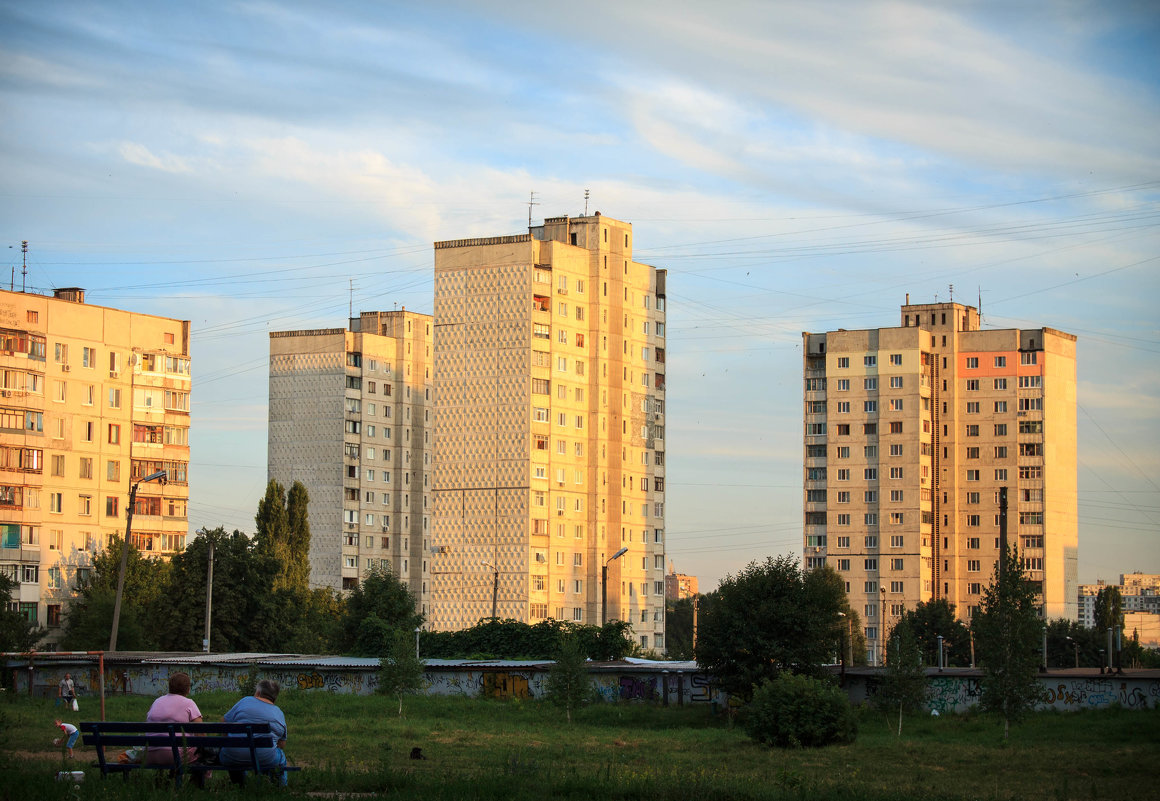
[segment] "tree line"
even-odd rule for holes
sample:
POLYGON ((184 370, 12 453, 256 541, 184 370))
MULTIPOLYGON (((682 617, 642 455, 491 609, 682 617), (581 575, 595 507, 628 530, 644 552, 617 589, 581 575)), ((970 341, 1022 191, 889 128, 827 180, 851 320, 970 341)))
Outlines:
MULTIPOLYGON (((130 543, 118 636, 118 648, 127 651, 201 651, 204 631, 209 553, 213 549, 212 617, 210 651, 218 653, 255 651, 383 656, 397 650, 399 639, 413 643, 414 631, 424 623, 409 587, 382 567, 368 571, 354 590, 344 593, 309 586, 309 495, 300 481, 288 489, 272 479, 257 507, 254 535, 219 528, 198 532, 185 549, 167 561, 147 556, 130 543)), ((431 658, 502 658, 553 659, 565 638, 573 638, 587 659, 615 660, 635 652, 629 624, 618 620, 600 627, 550 620, 533 625, 511 620, 487 620, 459 632, 421 632, 421 652, 431 658)), ((108 646, 123 540, 115 536, 108 548, 93 554, 90 568, 65 611, 60 650, 102 650, 108 646)), ((15 585, 0 575, 0 650, 15 651, 33 648, 46 632, 7 607, 15 585)))

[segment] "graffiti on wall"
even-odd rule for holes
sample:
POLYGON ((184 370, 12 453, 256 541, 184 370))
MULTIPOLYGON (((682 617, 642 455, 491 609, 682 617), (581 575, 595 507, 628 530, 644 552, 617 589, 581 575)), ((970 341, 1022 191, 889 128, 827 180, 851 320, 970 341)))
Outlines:
POLYGON ((978 702, 981 692, 978 678, 970 677, 935 676, 928 679, 927 698, 927 705, 929 709, 942 713, 963 711, 978 702))
POLYGON ((1062 709, 1099 708, 1116 704, 1131 709, 1151 708, 1160 705, 1160 681, 1142 682, 1108 678, 1104 679, 1086 678, 1059 682, 1047 681, 1042 705, 1062 709))
MULTIPOLYGON (((252 693, 255 682, 261 678, 274 679, 286 690, 364 695, 374 693, 379 684, 377 670, 245 664, 193 665, 167 663, 108 668, 105 675, 106 689, 109 693, 155 696, 167 693, 170 672, 182 671, 190 674, 193 693, 221 692, 242 695, 252 693)), ((547 670, 533 669, 483 671, 463 668, 447 670, 430 670, 424 673, 424 693, 453 696, 534 699, 546 695, 547 670)), ((595 695, 605 701, 662 701, 662 676, 657 673, 637 672, 627 673, 602 672, 590 674, 595 695)), ((728 698, 703 674, 671 674, 666 677, 668 703, 725 704, 728 698)), ((98 693, 101 675, 94 664, 87 668, 38 666, 35 677, 37 687, 53 693, 65 670, 71 670, 83 695, 98 693)), ((27 690, 27 671, 19 671, 19 677, 27 690)))

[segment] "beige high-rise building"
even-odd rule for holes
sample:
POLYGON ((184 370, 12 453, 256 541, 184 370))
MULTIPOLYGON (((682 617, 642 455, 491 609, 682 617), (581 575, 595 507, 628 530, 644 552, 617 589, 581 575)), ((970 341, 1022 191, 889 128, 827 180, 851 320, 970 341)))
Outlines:
POLYGON ((164 468, 168 482, 141 483, 136 497, 131 540, 146 556, 165 557, 184 549, 188 531, 187 514, 191 378, 189 352, 190 322, 85 304, 82 288, 57 289, 52 297, 20 292, 0 292, 0 572, 19 583, 12 600, 27 618, 48 627, 48 638, 38 647, 51 649, 59 636, 62 617, 79 581, 91 567, 91 557, 114 535, 124 536, 126 511, 131 484, 164 468))
POLYGON ((428 612, 432 405, 432 317, 406 311, 364 312, 350 320, 349 331, 341 328, 274 332, 270 333, 268 475, 288 488, 299 480, 309 492, 311 586, 352 590, 370 568, 385 568, 406 583, 416 598, 418 611, 428 612))
POLYGON ((493 614, 532 623, 550 618, 599 625, 602 615, 632 623, 635 640, 643 647, 664 651, 664 512, 665 272, 632 260, 632 225, 599 215, 549 218, 526 234, 435 243, 435 350, 436 422, 431 623, 441 631, 471 626, 493 614), (607 565, 607 586, 600 584, 607 565))
POLYGON ((965 621, 978 609, 984 588, 990 583, 999 550, 999 489, 1008 488, 1008 534, 1039 590, 1039 599, 1045 616, 1075 618, 1078 580, 1075 336, 1049 328, 981 330, 978 309, 956 303, 908 304, 898 327, 804 334, 804 562, 807 569, 828 563, 845 578, 852 606, 862 614, 871 659, 878 660, 880 644, 902 612, 922 601, 947 598, 965 621))

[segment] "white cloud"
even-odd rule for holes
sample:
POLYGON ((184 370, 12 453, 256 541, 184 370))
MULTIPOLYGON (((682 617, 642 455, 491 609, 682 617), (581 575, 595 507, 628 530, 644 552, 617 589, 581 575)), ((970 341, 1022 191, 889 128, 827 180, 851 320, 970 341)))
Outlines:
POLYGON ((193 170, 185 159, 169 153, 155 155, 143 144, 125 141, 120 144, 117 151, 126 162, 136 165, 171 173, 189 173, 193 170))

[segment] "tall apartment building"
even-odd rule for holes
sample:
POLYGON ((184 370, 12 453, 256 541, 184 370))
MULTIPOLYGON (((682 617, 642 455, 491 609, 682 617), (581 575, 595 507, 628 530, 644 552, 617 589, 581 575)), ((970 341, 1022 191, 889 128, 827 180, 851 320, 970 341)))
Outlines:
POLYGON ((697 576, 676 573, 674 568, 670 562, 669 572, 665 577, 665 595, 667 601, 676 601, 696 596, 698 592, 698 580, 697 576))
POLYGON ((1101 579, 1095 584, 1080 584, 1078 588, 1078 621, 1087 628, 1095 627, 1095 603, 1098 593, 1107 587, 1116 587, 1120 592, 1122 603, 1122 609, 1125 614, 1142 613, 1160 615, 1160 574, 1145 574, 1138 571, 1130 574, 1121 574, 1119 584, 1108 585, 1101 579))
POLYGON ((284 331, 270 333, 268 475, 288 487, 300 480, 309 492, 311 585, 353 590, 369 568, 386 568, 406 583, 416 597, 419 612, 427 613, 429 588, 427 542, 430 532, 430 502, 432 423, 432 317, 406 311, 364 312, 350 320, 349 328, 284 331))
POLYGON ((549 218, 526 234, 435 243, 435 333, 436 423, 431 623, 436 629, 466 628, 493 614, 532 623, 549 618, 599 625, 602 615, 630 622, 641 647, 664 650, 664 524, 665 272, 632 260, 632 225, 599 215, 549 218), (600 584, 607 565, 607 586, 600 584))
POLYGON ((1048 616, 1075 618, 1077 591, 1076 396, 1075 337, 1050 328, 981 330, 978 309, 957 303, 911 304, 907 300, 899 327, 803 334, 804 374, 804 555, 806 568, 830 564, 845 578, 852 605, 863 614, 869 650, 876 660, 880 643, 902 612, 922 601, 947 598, 965 620, 976 610, 992 575, 999 550, 999 489, 1008 488, 1008 535, 1037 585, 1042 612, 1048 616))
POLYGON ((124 537, 126 508, 132 483, 163 468, 168 474, 167 483, 142 483, 136 496, 131 541, 147 555, 164 557, 184 549, 187 532, 190 395, 189 322, 85 304, 82 288, 57 289, 52 297, 0 290, 0 572, 19 583, 12 601, 27 618, 47 627, 49 636, 39 647, 52 648, 70 598, 91 564, 91 556, 115 535, 124 537))

